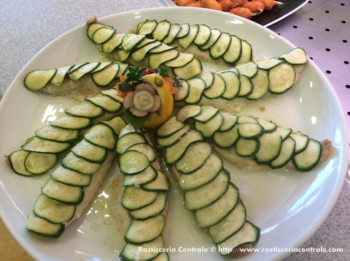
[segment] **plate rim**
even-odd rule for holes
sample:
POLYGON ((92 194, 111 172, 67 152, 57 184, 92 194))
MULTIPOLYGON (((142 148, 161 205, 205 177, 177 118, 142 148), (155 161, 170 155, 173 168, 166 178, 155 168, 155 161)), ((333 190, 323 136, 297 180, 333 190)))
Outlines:
MULTIPOLYGON (((334 188, 334 196, 330 199, 331 204, 327 204, 327 207, 322 217, 317 219, 319 220, 310 228, 308 233, 305 233, 297 240, 299 245, 303 244, 308 239, 309 239, 322 224, 330 213, 339 197, 339 195, 343 186, 346 175, 347 161, 345 160, 341 166, 341 170, 345 175, 339 175, 339 180, 337 184, 334 188)), ((35 58, 41 55, 41 53, 53 43, 63 36, 81 28, 85 26, 84 23, 69 30, 55 38, 46 45, 27 62, 17 74, 9 86, 4 95, 0 104, 0 113, 4 110, 5 105, 11 95, 14 90, 14 83, 18 77, 22 74, 35 58)), ((14 227, 7 225, 10 223, 8 218, 2 214, 2 208, 0 205, 0 215, 5 225, 12 235, 25 251, 33 257, 38 257, 32 248, 28 248, 21 236, 17 234, 16 235, 14 227)), ((141 9, 113 14, 99 18, 100 21, 122 15, 128 15, 137 12, 149 13, 150 12, 164 10, 177 9, 180 7, 159 7, 161 8, 141 9)), ((344 114, 340 116, 342 126, 344 131, 343 144, 349 144, 347 135, 348 131, 344 114)), ((322 72, 312 60, 309 61, 319 73, 324 81, 326 81, 329 86, 332 86, 329 81, 322 72)), ((338 111, 343 111, 339 100, 333 88, 330 89, 337 105, 338 111)), ((344 146, 344 158, 347 159, 349 152, 348 146, 344 146)), ((267 30, 269 29, 266 28, 249 20, 244 20, 245 23, 251 23, 255 26, 259 26, 267 30)), ((271 31, 274 34, 288 44, 293 45, 291 42, 278 35, 271 31)), ((278 255, 278 258, 289 255, 291 253, 283 253, 282 255, 278 255)), ((212 10, 201 10, 204 12, 219 12, 212 10)), ((185 9, 195 9, 197 8, 187 8, 185 9)), ((239 20, 242 18, 238 17, 236 18, 239 20)), ((2 180, 0 179, 0 184, 2 180)))

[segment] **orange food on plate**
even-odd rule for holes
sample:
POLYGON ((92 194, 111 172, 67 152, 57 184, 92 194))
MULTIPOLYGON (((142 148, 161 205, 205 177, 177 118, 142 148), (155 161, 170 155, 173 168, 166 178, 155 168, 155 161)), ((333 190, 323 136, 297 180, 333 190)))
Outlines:
POLYGON ((236 4, 236 7, 240 7, 249 0, 232 0, 232 2, 236 4))
POLYGON ((196 2, 196 0, 176 0, 176 4, 179 6, 187 6, 192 3, 196 2))
POLYGON ((198 2, 191 3, 186 6, 193 7, 201 7, 200 2, 201 1, 196 1, 198 2))
POLYGON ((253 0, 253 2, 262 2, 264 5, 264 10, 271 10, 275 5, 282 4, 282 2, 280 2, 272 0, 253 0))
POLYGON ((251 17, 255 15, 251 10, 245 7, 236 7, 232 9, 231 8, 230 13, 231 13, 242 17, 247 19, 251 19, 251 17))
POLYGON ((251 13, 257 14, 261 14, 264 10, 265 6, 263 2, 257 1, 250 1, 252 2, 247 2, 242 5, 242 7, 244 7, 249 9, 253 12, 251 13))
POLYGON ((222 10, 226 12, 230 11, 232 8, 237 6, 237 3, 235 3, 231 0, 218 0, 218 1, 221 5, 222 6, 222 10))
POLYGON ((172 0, 172 2, 179 6, 184 6, 206 8, 230 13, 249 19, 251 19, 253 16, 261 14, 264 10, 265 11, 271 10, 274 6, 284 3, 278 1, 272 0, 172 0))
POLYGON ((201 7, 211 9, 222 11, 222 7, 220 3, 215 0, 200 0, 201 7))

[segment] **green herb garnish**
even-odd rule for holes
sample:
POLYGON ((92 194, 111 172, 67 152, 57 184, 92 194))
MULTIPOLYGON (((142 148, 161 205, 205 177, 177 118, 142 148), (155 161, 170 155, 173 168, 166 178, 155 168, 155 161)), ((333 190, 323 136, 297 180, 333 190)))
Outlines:
POLYGON ((144 117, 138 117, 134 115, 130 112, 130 109, 125 109, 125 114, 129 122, 135 129, 136 130, 140 129, 141 126, 146 122, 150 115, 148 114, 144 117))
POLYGON ((165 77, 169 77, 169 68, 164 65, 161 65, 157 70, 157 72, 160 76, 165 77))

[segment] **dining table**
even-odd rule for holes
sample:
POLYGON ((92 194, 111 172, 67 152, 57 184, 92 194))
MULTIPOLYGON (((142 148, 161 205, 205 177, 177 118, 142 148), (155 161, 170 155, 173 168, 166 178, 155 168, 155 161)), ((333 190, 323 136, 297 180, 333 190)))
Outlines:
MULTIPOLYGON (((0 95, 0 102, 14 78, 29 61, 44 47, 66 32, 85 23, 91 17, 103 17, 119 13, 135 10, 165 7, 177 8, 171 1, 149 0, 145 1, 131 0, 106 0, 102 1, 86 0, 62 0, 58 1, 48 0, 1 0, 0 5, 0 95)), ((340 102, 347 125, 350 129, 350 1, 344 0, 311 0, 306 2, 299 9, 284 18, 265 26, 290 42, 305 49, 310 59, 315 63, 330 82, 340 102)), ((292 253, 283 260, 289 261, 332 260, 344 261, 350 259, 350 171, 348 171, 338 199, 325 221, 311 237, 299 247, 304 248, 315 248, 334 249, 334 251, 322 252, 300 252, 292 253)), ((34 259, 16 241, 0 218, 0 261, 29 261, 34 259)))

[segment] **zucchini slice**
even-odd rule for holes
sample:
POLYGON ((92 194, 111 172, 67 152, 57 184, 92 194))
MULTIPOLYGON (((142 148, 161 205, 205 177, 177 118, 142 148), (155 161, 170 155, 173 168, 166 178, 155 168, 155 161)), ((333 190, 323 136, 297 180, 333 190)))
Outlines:
POLYGON ((268 70, 278 65, 283 62, 283 60, 275 58, 270 58, 272 59, 265 59, 257 61, 254 62, 258 65, 258 66, 261 70, 262 69, 268 70))
POLYGON ((193 42, 194 44, 198 46, 202 46, 206 44, 209 40, 211 35, 211 30, 207 25, 201 24, 200 26, 199 24, 199 29, 197 34, 193 42))
POLYGON ((27 74, 24 80, 24 86, 28 89, 32 91, 38 91, 42 89, 52 80, 55 75, 57 71, 57 69, 50 69, 46 70, 39 70, 33 71, 27 74))
POLYGON ((51 172, 50 175, 51 178, 59 182, 69 185, 80 187, 86 187, 90 185, 91 183, 92 175, 88 175, 82 174, 78 172, 64 167, 61 164, 51 172))
POLYGON ((182 48, 186 50, 193 42, 195 38, 196 38, 199 31, 199 25, 195 24, 193 24, 189 26, 189 33, 185 36, 177 40, 177 42, 182 48))
POLYGON ((155 161, 157 158, 157 153, 156 151, 150 144, 146 143, 137 143, 139 144, 135 144, 129 147, 128 147, 126 151, 137 151, 143 153, 148 159, 151 163, 155 161))
POLYGON ((221 243, 234 234, 240 229, 242 228, 245 223, 246 219, 246 209, 241 200, 240 200, 233 210, 222 220, 208 229, 210 236, 214 243, 217 244, 221 243))
POLYGON ((214 73, 210 72, 208 73, 207 73, 200 77, 201 78, 203 79, 206 85, 206 88, 208 88, 213 84, 214 80, 214 73))
POLYGON ((123 185, 126 186, 138 186, 149 183, 156 179, 157 177, 157 172, 151 165, 144 170, 136 174, 132 175, 124 175, 124 180, 123 185))
POLYGON ((21 175, 25 176, 29 176, 34 175, 31 173, 26 169, 24 164, 25 160, 25 159, 30 152, 28 151, 20 150, 19 150, 12 152, 8 157, 8 163, 9 161, 11 167, 15 173, 21 175))
POLYGON ((239 195, 238 188, 231 183, 230 183, 225 193, 217 200, 213 203, 206 207, 194 211, 195 219, 198 226, 202 228, 206 228, 215 225, 228 215, 231 211, 237 204, 239 200, 239 195))
POLYGON ((245 139, 255 139, 259 137, 264 134, 264 128, 259 124, 258 123, 246 122, 247 123, 242 123, 238 125, 238 133, 240 136, 241 137, 245 139))
MULTIPOLYGON (((171 27, 171 23, 169 21, 165 20, 164 20, 160 22, 159 22, 155 28, 152 32, 152 38, 153 38, 159 41, 163 41, 168 35, 171 27)), ((141 28, 142 30, 142 27, 141 28)))
POLYGON ((76 209, 75 205, 69 205, 62 203, 59 202, 48 197, 43 194, 41 194, 38 198, 34 206, 34 210, 33 211, 36 216, 43 218, 53 223, 65 223, 69 221, 73 218, 76 209))
POLYGON ((54 167, 54 166, 57 162, 57 155, 55 154, 49 154, 43 153, 31 152, 25 157, 24 166, 25 164, 25 169, 32 174, 37 175, 45 173, 49 170, 54 167))
POLYGON ((102 52, 106 54, 110 54, 111 53, 117 48, 121 45, 122 41, 122 40, 126 34, 120 34, 114 33, 111 38, 106 42, 102 44, 102 52))
POLYGON ((109 150, 111 150, 115 149, 116 140, 114 135, 114 131, 109 125, 105 124, 97 124, 86 131, 84 135, 84 139, 85 139, 91 143, 100 147, 105 148, 109 150))
POLYGON ((208 183, 214 179, 219 173, 222 170, 223 166, 223 161, 218 157, 214 154, 211 154, 204 163, 199 169, 190 173, 182 173, 179 179, 179 184, 182 189, 186 191, 187 190, 195 189, 200 187, 203 185, 208 183))
POLYGON ((146 261, 155 259, 160 253, 159 249, 163 249, 164 245, 163 237, 160 235, 159 237, 152 241, 147 243, 139 244, 135 244, 127 243, 124 247, 119 257, 122 260, 135 260, 136 256, 138 261, 146 261), (152 250, 150 251, 145 251, 147 250, 152 250))
POLYGON ((240 87, 239 93, 236 95, 239 97, 245 97, 251 94, 253 90, 253 84, 251 80, 248 76, 243 75, 239 75, 240 87))
POLYGON ((259 118, 257 118, 258 123, 264 128, 264 131, 268 133, 273 132, 277 129, 277 125, 271 121, 269 121, 259 118))
POLYGON ((185 37, 189 32, 190 30, 190 25, 187 23, 182 23, 184 24, 180 24, 180 31, 176 36, 177 39, 185 37))
POLYGON ((290 64, 295 65, 299 65, 306 64, 308 60, 305 50, 301 48, 294 48, 293 50, 288 53, 281 56, 279 57, 282 58, 287 62, 290 64))
POLYGON ((209 99, 213 99, 218 98, 224 94, 226 90, 226 85, 225 81, 221 75, 219 74, 214 74, 214 80, 212 85, 206 89, 205 88, 204 95, 209 99))
POLYGON ((165 65, 165 66, 173 68, 181 67, 185 66, 194 60, 194 58, 195 58, 193 54, 181 53, 179 53, 179 56, 174 59, 171 60, 164 63, 165 65))
POLYGON ((269 90, 271 93, 280 94, 284 93, 292 87, 295 81, 296 75, 295 70, 293 66, 287 63, 282 63, 269 70, 269 76, 268 74, 270 84, 269 85, 269 90))
POLYGON ((258 69, 258 71, 256 75, 251 79, 252 85, 253 83, 253 88, 252 92, 248 95, 247 94, 246 98, 252 100, 256 100, 261 98, 269 91, 270 81, 270 77, 268 77, 268 72, 264 70, 260 69, 258 69))
POLYGON ((181 159, 177 162, 175 166, 178 171, 182 173, 191 173, 200 168, 211 154, 211 148, 209 144, 200 141, 190 144, 181 159), (195 158, 197 160, 192 160, 195 158))
POLYGON ((65 110, 66 113, 71 115, 73 116, 87 118, 96 118, 104 114, 104 112, 102 108, 93 104, 92 102, 86 100, 81 103, 77 105, 71 107, 65 110))
POLYGON ((79 138, 79 131, 78 131, 74 129, 65 129, 57 127, 50 125, 46 125, 35 131, 35 136, 36 136, 43 139, 60 142, 71 142, 79 138))
POLYGON ((162 234, 165 224, 165 217, 162 215, 158 215, 153 217, 152 217, 145 220, 132 220, 132 221, 126 233, 124 238, 127 243, 138 244, 146 243, 154 240, 162 234))
POLYGON ((76 205, 80 203, 83 199, 84 195, 84 190, 80 187, 72 186, 61 183, 56 181, 52 179, 49 179, 42 188, 42 193, 48 197, 62 203, 70 205, 76 205))
POLYGON ((56 74, 54 76, 50 81, 50 83, 56 86, 60 86, 63 82, 68 72, 72 67, 73 66, 63 66, 65 67, 61 67, 57 68, 56 74))
POLYGON ((177 112, 176 117, 177 121, 180 122, 184 122, 188 119, 198 116, 202 111, 202 107, 198 105, 185 105, 177 112))
POLYGON ((136 187, 132 186, 127 186, 124 190, 122 198, 122 202, 121 202, 123 207, 129 210, 134 210, 139 209, 148 205, 149 205, 154 202, 158 195, 158 191, 148 191, 141 188, 136 187))
POLYGON ((41 218, 37 216, 33 213, 31 213, 29 217, 26 225, 26 229, 40 235, 44 237, 55 238, 59 238, 63 233, 65 228, 65 224, 55 224, 50 222, 45 219, 41 218))
POLYGON ((142 188, 146 190, 155 191, 165 191, 170 189, 170 183, 168 179, 164 173, 160 171, 157 171, 157 176, 155 180, 146 184, 141 185, 142 188))
POLYGON ((173 68, 173 74, 177 76, 184 80, 187 80, 195 77, 201 73, 202 71, 202 64, 200 60, 196 58, 194 58, 191 62, 186 65, 182 67, 173 68))
POLYGON ((120 65, 116 63, 113 63, 109 65, 102 70, 92 74, 92 78, 95 84, 99 87, 106 87, 111 84, 111 82, 115 79, 118 74, 118 72, 120 69, 120 65))
POLYGON ((238 129, 238 125, 237 123, 234 127, 226 131, 221 132, 219 131, 214 133, 213 138, 216 145, 221 148, 229 148, 233 146, 238 139, 239 138, 238 129))
POLYGON ((221 97, 228 100, 231 100, 237 96, 240 91, 240 80, 237 74, 231 71, 227 71, 220 74, 220 75, 223 79, 225 83, 225 90, 221 97))
POLYGON ((91 38, 94 42, 96 44, 102 44, 108 41, 113 35, 116 31, 114 28, 110 27, 100 27, 92 34, 91 38))
POLYGON ((196 115, 194 118, 195 121, 203 122, 204 123, 215 117, 216 115, 219 111, 217 108, 210 106, 201 106, 202 110, 201 110, 200 114, 196 115))
POLYGON ((282 137, 279 135, 274 134, 276 133, 265 133, 265 134, 258 138, 260 145, 259 149, 255 155, 255 160, 260 164, 264 163, 268 163, 276 159, 278 156, 280 152, 282 145, 282 137))
POLYGON ((90 125, 92 121, 90 118, 78 117, 67 114, 65 114, 61 116, 56 118, 55 120, 50 122, 50 125, 55 127, 66 128, 64 129, 80 130, 86 128, 90 125))
POLYGON ((294 155, 295 155, 301 152, 306 148, 308 144, 309 138, 307 135, 303 134, 300 132, 294 132, 290 134, 290 137, 294 139, 296 143, 295 146, 295 150, 294 155))
POLYGON ((258 141, 258 140, 253 139, 249 139, 239 138, 236 142, 234 146, 235 147, 235 151, 239 156, 246 157, 250 157, 254 156, 259 149, 260 145, 258 141))
POLYGON ((225 193, 228 188, 229 184, 229 178, 230 180, 229 173, 223 169, 213 180, 206 184, 196 189, 185 191, 184 196, 184 201, 186 209, 191 211, 201 209, 206 207, 211 204, 217 200, 225 193))
POLYGON ((173 117, 170 119, 162 125, 157 129, 155 135, 156 133, 157 138, 164 138, 169 136, 186 126, 182 123, 183 122, 178 120, 174 117, 173 117))
POLYGON ((166 137, 162 138, 158 138, 156 141, 157 146, 161 148, 166 148, 173 145, 183 136, 190 130, 190 125, 184 125, 183 127, 174 133, 166 137))
POLYGON ((204 80, 203 80, 200 78, 193 78, 187 81, 189 88, 188 96, 184 99, 185 103, 190 104, 195 104, 199 102, 201 100, 203 91, 206 87, 204 80))
POLYGON ((218 29, 211 29, 211 32, 210 37, 207 43, 202 46, 199 46, 200 50, 205 51, 205 50, 209 50, 219 38, 221 36, 222 32, 218 29))
POLYGON ((122 106, 120 102, 113 99, 108 96, 101 94, 98 95, 90 98, 86 98, 86 100, 87 100, 98 106, 102 108, 107 112, 114 113, 120 111, 120 110, 122 106))
POLYGON ((318 141, 311 139, 309 139, 307 147, 301 152, 293 157, 293 163, 297 170, 303 171, 307 171, 311 169, 317 165, 320 159, 322 151, 322 145, 318 141))
POLYGON ((119 164, 121 172, 129 175, 136 174, 146 169, 150 164, 150 163, 146 155, 138 151, 125 151, 119 158, 119 164))
POLYGON ((150 51, 158 47, 163 43, 157 41, 146 45, 138 49, 133 52, 132 51, 131 58, 136 62, 141 62, 146 56, 150 51))
POLYGON ((69 74, 70 79, 74 81, 78 80, 85 75, 91 72, 96 68, 98 67, 100 63, 98 62, 92 62, 94 63, 89 63, 85 64, 77 69, 70 73, 69 74))
POLYGON ((189 83, 188 85, 187 81, 183 81, 181 85, 177 91, 174 95, 174 102, 176 102, 183 101, 187 96, 188 98, 189 92, 189 83))
POLYGON ((211 58, 215 60, 220 58, 226 53, 230 46, 231 42, 231 36, 227 33, 221 33, 220 37, 217 40, 210 48, 209 51, 211 58))
POLYGON ((180 54, 178 50, 173 49, 168 51, 154 54, 151 54, 149 57, 149 67, 153 69, 155 69, 159 68, 159 66, 169 61, 171 61, 177 58, 179 55, 180 54))
POLYGON ((120 154, 124 153, 127 149, 133 145, 138 144, 146 144, 147 142, 143 135, 139 133, 135 132, 132 132, 128 133, 119 138, 118 143, 117 141, 116 151, 120 154))
POLYGON ((189 130, 184 136, 173 145, 167 148, 166 147, 165 157, 166 163, 170 165, 173 164, 181 158, 185 152, 188 146, 192 143, 203 139, 203 136, 197 131, 193 130, 189 130))
POLYGON ((144 35, 130 34, 126 34, 122 39, 122 47, 125 52, 129 52, 136 48, 143 40, 145 37, 144 35))
POLYGON ((241 39, 236 36, 232 35, 231 34, 231 39, 230 44, 227 50, 222 57, 222 58, 226 63, 230 64, 234 64, 237 62, 241 55, 242 51, 242 44, 241 39))
POLYGON ((275 168, 280 168, 287 164, 290 161, 294 154, 295 149, 295 145, 296 143, 293 138, 289 137, 287 139, 283 141, 282 145, 281 150, 278 157, 269 164, 270 167, 274 169, 275 168))
POLYGON ((217 113, 215 116, 206 122, 204 123, 197 121, 195 123, 195 129, 201 132, 202 134, 205 138, 209 138, 213 136, 216 131, 219 130, 223 122, 223 118, 221 113, 217 113))
POLYGON ((230 237, 221 243, 216 246, 218 246, 218 250, 221 255, 225 256, 229 254, 237 248, 242 245, 247 244, 252 244, 256 243, 259 239, 260 235, 260 229, 248 221, 246 221, 241 229, 230 237))
POLYGON ((173 42, 180 31, 181 29, 180 25, 176 23, 172 23, 169 31, 167 37, 166 36, 163 40, 163 43, 168 44, 168 45, 173 43, 173 42))
POLYGON ((167 202, 167 194, 164 192, 160 192, 154 202, 151 204, 139 209, 129 211, 129 214, 131 218, 138 220, 144 220, 154 216, 158 215, 165 209, 167 202))
POLYGON ((237 116, 229 113, 220 111, 221 116, 223 117, 223 121, 218 131, 222 132, 225 131, 232 129, 236 123, 238 118, 237 116))
POLYGON ((96 163, 90 162, 82 158, 78 157, 72 152, 69 152, 62 161, 61 163, 63 167, 73 170, 86 175, 91 175, 95 173, 100 169, 101 165, 100 163, 96 163))
POLYGON ((100 163, 104 162, 106 158, 108 153, 106 149, 102 147, 97 146, 91 143, 84 139, 81 140, 81 141, 74 146, 71 150, 72 154, 73 153, 77 156, 86 160, 90 162, 96 163, 100 163))
POLYGON ((140 34, 144 35, 148 35, 152 33, 155 29, 157 26, 157 21, 153 20, 147 20, 139 26, 138 27, 137 33, 140 34))
POLYGON ((43 153, 53 153, 58 154, 56 153, 61 153, 67 150, 71 147, 71 143, 57 142, 44 139, 34 136, 30 138, 26 142, 23 146, 22 144, 22 149, 26 151, 36 152, 43 153))

